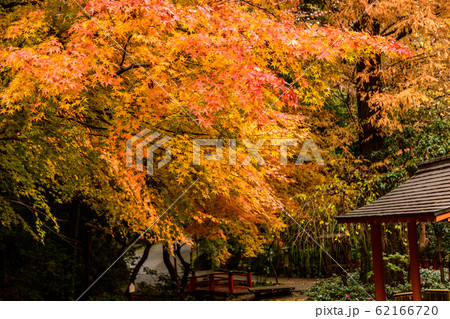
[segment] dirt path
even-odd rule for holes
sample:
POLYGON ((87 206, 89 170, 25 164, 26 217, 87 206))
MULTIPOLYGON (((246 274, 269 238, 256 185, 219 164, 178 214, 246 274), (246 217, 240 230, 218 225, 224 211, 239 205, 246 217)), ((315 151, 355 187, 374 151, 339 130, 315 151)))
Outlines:
MULTIPOLYGON (((315 280, 316 279, 308 278, 278 278, 279 285, 280 284, 287 285, 296 287, 295 288, 295 292, 302 292, 302 293, 308 289, 314 284, 315 280)), ((266 279, 269 282, 276 283, 276 281, 274 277, 270 277, 266 279)))
MULTIPOLYGON (((291 294, 287 295, 283 295, 268 297, 261 300, 301 301, 304 301, 307 297, 303 293, 311 287, 314 283, 316 279, 306 278, 278 278, 278 283, 284 285, 292 286, 296 288, 291 294)), ((274 277, 268 277, 254 276, 253 281, 260 282, 264 281, 268 283, 276 284, 276 281, 274 277)), ((254 294, 247 294, 245 295, 237 296, 229 300, 254 300, 255 298, 254 294)))

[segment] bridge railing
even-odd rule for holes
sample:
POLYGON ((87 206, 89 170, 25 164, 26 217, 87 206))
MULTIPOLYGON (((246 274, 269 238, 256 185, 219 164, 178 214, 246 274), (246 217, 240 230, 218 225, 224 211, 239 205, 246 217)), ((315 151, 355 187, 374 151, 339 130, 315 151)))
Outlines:
POLYGON ((242 285, 248 287, 252 287, 252 278, 251 273, 231 272, 217 272, 198 276, 194 274, 190 277, 190 282, 188 288, 189 293, 198 289, 214 292, 218 286, 227 286, 230 293, 235 292, 235 285, 242 285))

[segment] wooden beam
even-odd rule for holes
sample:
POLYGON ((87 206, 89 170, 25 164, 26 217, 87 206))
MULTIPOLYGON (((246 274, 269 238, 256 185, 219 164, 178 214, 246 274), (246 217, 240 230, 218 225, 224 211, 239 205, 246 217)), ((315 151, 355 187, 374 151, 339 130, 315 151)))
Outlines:
POLYGON ((406 223, 412 221, 419 222, 436 221, 436 217, 433 215, 406 216, 399 215, 400 216, 372 217, 358 217, 336 218, 338 223, 360 223, 364 224, 381 223, 399 223, 403 222, 406 223))
POLYGON ((411 280, 413 295, 413 301, 422 301, 421 292, 420 274, 419 265, 418 243, 416 222, 411 221, 407 223, 408 233, 409 248, 410 262, 410 270, 411 280))
POLYGON ((375 299, 378 301, 385 301, 386 299, 385 281, 384 270, 383 256, 382 256, 381 223, 371 223, 371 235, 372 253, 374 274, 375 288, 375 299))
POLYGON ((448 219, 446 220, 450 220, 450 212, 440 215, 436 216, 436 221, 438 222, 448 219))

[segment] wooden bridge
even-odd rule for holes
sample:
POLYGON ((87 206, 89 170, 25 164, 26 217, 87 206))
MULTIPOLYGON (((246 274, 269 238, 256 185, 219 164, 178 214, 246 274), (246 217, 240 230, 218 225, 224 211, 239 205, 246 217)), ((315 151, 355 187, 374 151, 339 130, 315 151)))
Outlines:
POLYGON ((215 272, 213 273, 197 276, 195 274, 191 276, 188 288, 188 293, 191 294, 219 295, 238 294, 250 293, 248 289, 252 287, 252 277, 251 273, 227 272, 215 272))

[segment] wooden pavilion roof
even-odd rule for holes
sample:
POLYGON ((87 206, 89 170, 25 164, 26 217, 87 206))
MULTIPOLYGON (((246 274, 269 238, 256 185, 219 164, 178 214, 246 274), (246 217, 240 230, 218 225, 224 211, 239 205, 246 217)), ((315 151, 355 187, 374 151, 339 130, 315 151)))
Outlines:
POLYGON ((346 214, 336 217, 339 223, 364 223, 387 222, 428 221, 439 221, 446 220, 450 221, 450 153, 449 155, 419 163, 417 173, 399 187, 371 203, 346 214))

